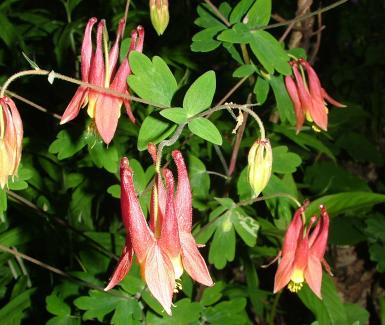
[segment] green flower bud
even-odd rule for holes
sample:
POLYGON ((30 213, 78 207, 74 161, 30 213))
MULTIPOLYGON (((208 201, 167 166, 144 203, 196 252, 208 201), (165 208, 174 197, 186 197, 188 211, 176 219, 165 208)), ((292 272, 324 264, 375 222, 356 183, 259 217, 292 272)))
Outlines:
POLYGON ((270 143, 268 139, 261 139, 256 141, 251 148, 248 157, 248 178, 250 185, 253 191, 256 198, 263 190, 266 186, 270 178, 272 169, 272 149, 270 143))
POLYGON ((158 35, 162 35, 167 27, 168 23, 169 23, 169 19, 168 0, 150 0, 150 11, 151 21, 158 35))

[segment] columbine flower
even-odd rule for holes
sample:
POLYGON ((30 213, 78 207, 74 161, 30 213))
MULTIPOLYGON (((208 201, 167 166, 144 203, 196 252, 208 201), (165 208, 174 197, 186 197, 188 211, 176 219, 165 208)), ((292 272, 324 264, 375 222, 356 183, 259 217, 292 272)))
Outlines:
POLYGON ((168 0, 150 0, 149 4, 150 8, 150 13, 151 21, 158 35, 162 35, 167 27, 167 26, 169 22, 169 17, 168 0))
POLYGON ((258 139, 252 146, 249 152, 248 157, 248 177, 249 183, 256 197, 261 193, 266 186, 270 178, 272 169, 272 149, 270 143, 268 139, 258 139))
POLYGON ((299 59, 298 61, 292 61, 291 63, 295 79, 295 82, 291 76, 285 76, 285 82, 288 93, 293 103, 297 120, 296 126, 297 134, 303 126, 305 116, 308 121, 314 122, 314 129, 318 131, 318 127, 326 132, 328 124, 328 110, 326 106, 326 101, 337 107, 347 107, 329 96, 323 88, 315 71, 307 61, 303 59, 299 59), (305 70, 307 74, 307 79, 305 76, 305 70))
MULTIPOLYGON (((117 69, 117 65, 120 49, 119 45, 125 25, 124 18, 120 21, 115 42, 109 52, 103 54, 103 49, 106 49, 107 40, 104 38, 105 30, 105 21, 101 20, 98 24, 96 39, 96 48, 93 52, 92 39, 92 30, 97 20, 96 18, 91 18, 86 27, 83 40, 81 54, 81 69, 82 81, 93 84, 97 86, 108 88, 124 94, 128 94, 127 78, 131 71, 129 65, 127 56, 117 69)), ((120 109, 123 101, 125 105, 127 113, 132 122, 136 121, 131 111, 130 102, 119 97, 97 91, 84 86, 80 86, 63 114, 60 124, 63 124, 73 119, 78 115, 80 108, 85 107, 88 103, 87 112, 90 117, 95 119, 96 128, 105 143, 109 144, 114 135, 120 115, 120 109)), ((142 51, 144 39, 144 30, 140 25, 132 33, 130 51, 142 51)))
POLYGON ((0 188, 4 188, 8 181, 8 177, 16 175, 21 158, 23 131, 23 125, 19 113, 13 100, 7 97, 0 98, 0 188))
POLYGON ((207 286, 212 286, 213 282, 211 278, 205 262, 198 250, 196 242, 192 234, 192 197, 190 184, 185 163, 181 152, 175 150, 172 154, 174 160, 177 167, 178 181, 175 199, 175 207, 179 230, 181 249, 181 254, 183 267, 193 279, 207 286))
MULTIPOLYGON (((190 274, 192 278, 208 286, 213 284, 205 263, 197 248, 195 241, 191 234, 191 192, 186 169, 180 152, 174 152, 174 157, 178 170, 178 184, 176 193, 174 196, 174 179, 170 170, 163 169, 166 186, 164 186, 160 175, 156 176, 151 198, 150 215, 150 227, 147 224, 134 189, 132 174, 127 158, 123 158, 121 162, 121 207, 123 221, 127 232, 126 243, 119 262, 109 283, 105 290, 111 289, 123 279, 131 267, 133 251, 141 268, 141 274, 153 295, 160 303, 168 314, 171 314, 172 296, 177 287, 176 281, 182 274, 184 269, 190 274)), ((156 153, 151 146, 149 150, 154 160, 156 160, 156 153)))
POLYGON ((329 223, 329 217, 325 207, 320 205, 321 215, 319 219, 314 215, 310 220, 309 226, 305 227, 302 217, 305 210, 305 206, 300 207, 295 213, 292 221, 289 226, 284 238, 282 251, 279 256, 282 256, 275 276, 274 293, 278 292, 287 285, 289 290, 293 292, 298 292, 302 287, 305 280, 313 292, 321 299, 322 269, 323 264, 327 272, 331 273, 330 268, 324 258, 327 243, 329 223), (311 229, 315 222, 317 224, 313 230, 311 229))

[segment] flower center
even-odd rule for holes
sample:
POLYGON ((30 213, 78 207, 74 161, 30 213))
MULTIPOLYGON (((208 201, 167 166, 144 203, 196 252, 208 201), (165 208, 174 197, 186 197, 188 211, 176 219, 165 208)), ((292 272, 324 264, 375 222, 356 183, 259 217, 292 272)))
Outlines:
POLYGON ((291 276, 291 280, 288 285, 288 289, 292 292, 297 292, 303 287, 304 279, 304 274, 302 270, 296 269, 295 269, 291 276))

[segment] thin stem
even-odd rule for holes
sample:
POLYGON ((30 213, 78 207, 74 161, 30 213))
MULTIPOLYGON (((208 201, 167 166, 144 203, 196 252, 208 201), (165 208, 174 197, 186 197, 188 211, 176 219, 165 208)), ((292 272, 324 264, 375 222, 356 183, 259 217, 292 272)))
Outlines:
MULTIPOLYGON (((7 90, 6 90, 5 94, 10 97, 12 97, 17 99, 40 111, 44 113, 48 114, 59 120, 61 119, 61 115, 51 112, 47 109, 42 106, 31 101, 26 98, 21 96, 14 92, 7 90)), ((3 87, 0 87, 0 91, 2 88, 3 87)))
POLYGON ((227 180, 229 177, 223 174, 213 171, 206 171, 207 174, 210 174, 218 176, 223 178, 227 180))
POLYGON ((249 107, 257 106, 257 104, 247 104, 243 105, 233 104, 223 104, 225 105, 220 105, 212 108, 204 112, 197 116, 208 116, 217 111, 230 108, 231 109, 238 109, 246 112, 252 116, 255 120, 259 126, 261 139, 265 139, 265 131, 262 120, 259 117, 254 111, 248 108, 249 107))
POLYGON ((159 144, 157 154, 157 158, 155 166, 155 170, 158 174, 160 172, 160 168, 162 155, 162 150, 163 152, 164 147, 168 146, 172 146, 179 138, 184 128, 187 124, 188 123, 183 123, 179 125, 174 134, 172 137, 166 140, 164 140, 159 144))
POLYGON ((203 0, 207 3, 217 16, 227 27, 229 27, 231 26, 230 22, 226 19, 215 5, 214 6, 210 0, 203 0))
POLYGON ((124 34, 126 26, 128 15, 130 3, 130 0, 127 0, 126 2, 124 14, 124 21, 125 21, 122 31, 122 39, 124 36, 124 34))
POLYGON ((241 201, 236 205, 241 206, 245 206, 250 205, 256 202, 265 201, 270 199, 283 197, 287 198, 291 200, 299 207, 301 207, 301 203, 294 197, 291 195, 287 193, 275 193, 275 194, 259 197, 254 198, 246 200, 241 201))
POLYGON ((24 76, 33 75, 49 75, 49 77, 53 79, 58 79, 75 84, 82 86, 88 87, 89 88, 103 93, 112 95, 123 99, 130 100, 138 102, 160 108, 166 108, 166 106, 149 102, 138 97, 132 96, 128 94, 121 93, 112 89, 107 88, 99 86, 73 78, 67 76, 53 71, 43 70, 27 70, 19 72, 13 75, 6 81, 1 90, 0 94, 0 98, 2 98, 5 92, 11 83, 17 79, 24 76))
POLYGON ((253 31, 262 30, 266 30, 275 28, 289 25, 293 23, 296 23, 314 16, 325 12, 335 8, 349 1, 350 0, 340 0, 330 5, 312 12, 302 15, 291 20, 290 20, 280 23, 273 24, 265 26, 257 27, 257 28, 250 30, 253 31))
MULTIPOLYGON (((81 285, 104 292, 104 288, 94 284, 87 282, 76 277, 55 267, 54 267, 34 258, 19 252, 16 250, 1 244, 0 245, 0 250, 13 255, 18 258, 21 258, 49 271, 69 279, 81 285)), ((132 299, 125 295, 121 294, 116 291, 109 291, 108 294, 109 294, 126 299, 132 299)))
POLYGON ((227 176, 228 178, 229 172, 229 168, 225 159, 223 155, 221 150, 220 150, 219 146, 215 145, 214 148, 218 156, 220 161, 227 176))
POLYGON ((29 75, 48 75, 49 73, 49 71, 41 70, 37 70, 33 69, 35 70, 27 70, 19 72, 15 74, 8 78, 8 79, 4 84, 2 87, 0 94, 0 98, 3 98, 6 90, 13 81, 21 77, 29 75))
POLYGON ((233 86, 225 95, 217 104, 216 106, 218 106, 224 104, 231 95, 248 79, 247 75, 246 77, 244 77, 233 86))
POLYGON ((275 323, 274 321, 275 319, 277 307, 280 297, 282 293, 282 291, 281 291, 275 295, 272 306, 270 314, 269 325, 274 325, 275 323))
POLYGON ((85 234, 69 224, 68 222, 60 218, 51 215, 46 213, 41 209, 33 203, 21 196, 11 191, 7 191, 8 196, 17 202, 21 203, 37 212, 39 214, 45 217, 47 216, 56 223, 69 229, 85 239, 94 246, 95 249, 111 258, 116 259, 114 260, 119 260, 118 256, 112 253, 107 250, 97 242, 90 237, 85 234))

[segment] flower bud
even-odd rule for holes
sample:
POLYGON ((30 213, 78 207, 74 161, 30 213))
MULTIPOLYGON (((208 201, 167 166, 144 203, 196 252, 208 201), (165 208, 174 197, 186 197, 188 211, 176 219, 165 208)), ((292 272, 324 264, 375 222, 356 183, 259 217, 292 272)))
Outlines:
POLYGON ((270 143, 268 139, 261 139, 256 141, 251 148, 248 157, 248 178, 250 185, 254 192, 256 198, 263 190, 266 186, 270 178, 272 169, 272 149, 270 143))
POLYGON ((162 35, 167 27, 168 23, 169 23, 169 19, 168 0, 150 0, 150 11, 151 21, 158 35, 162 35))

